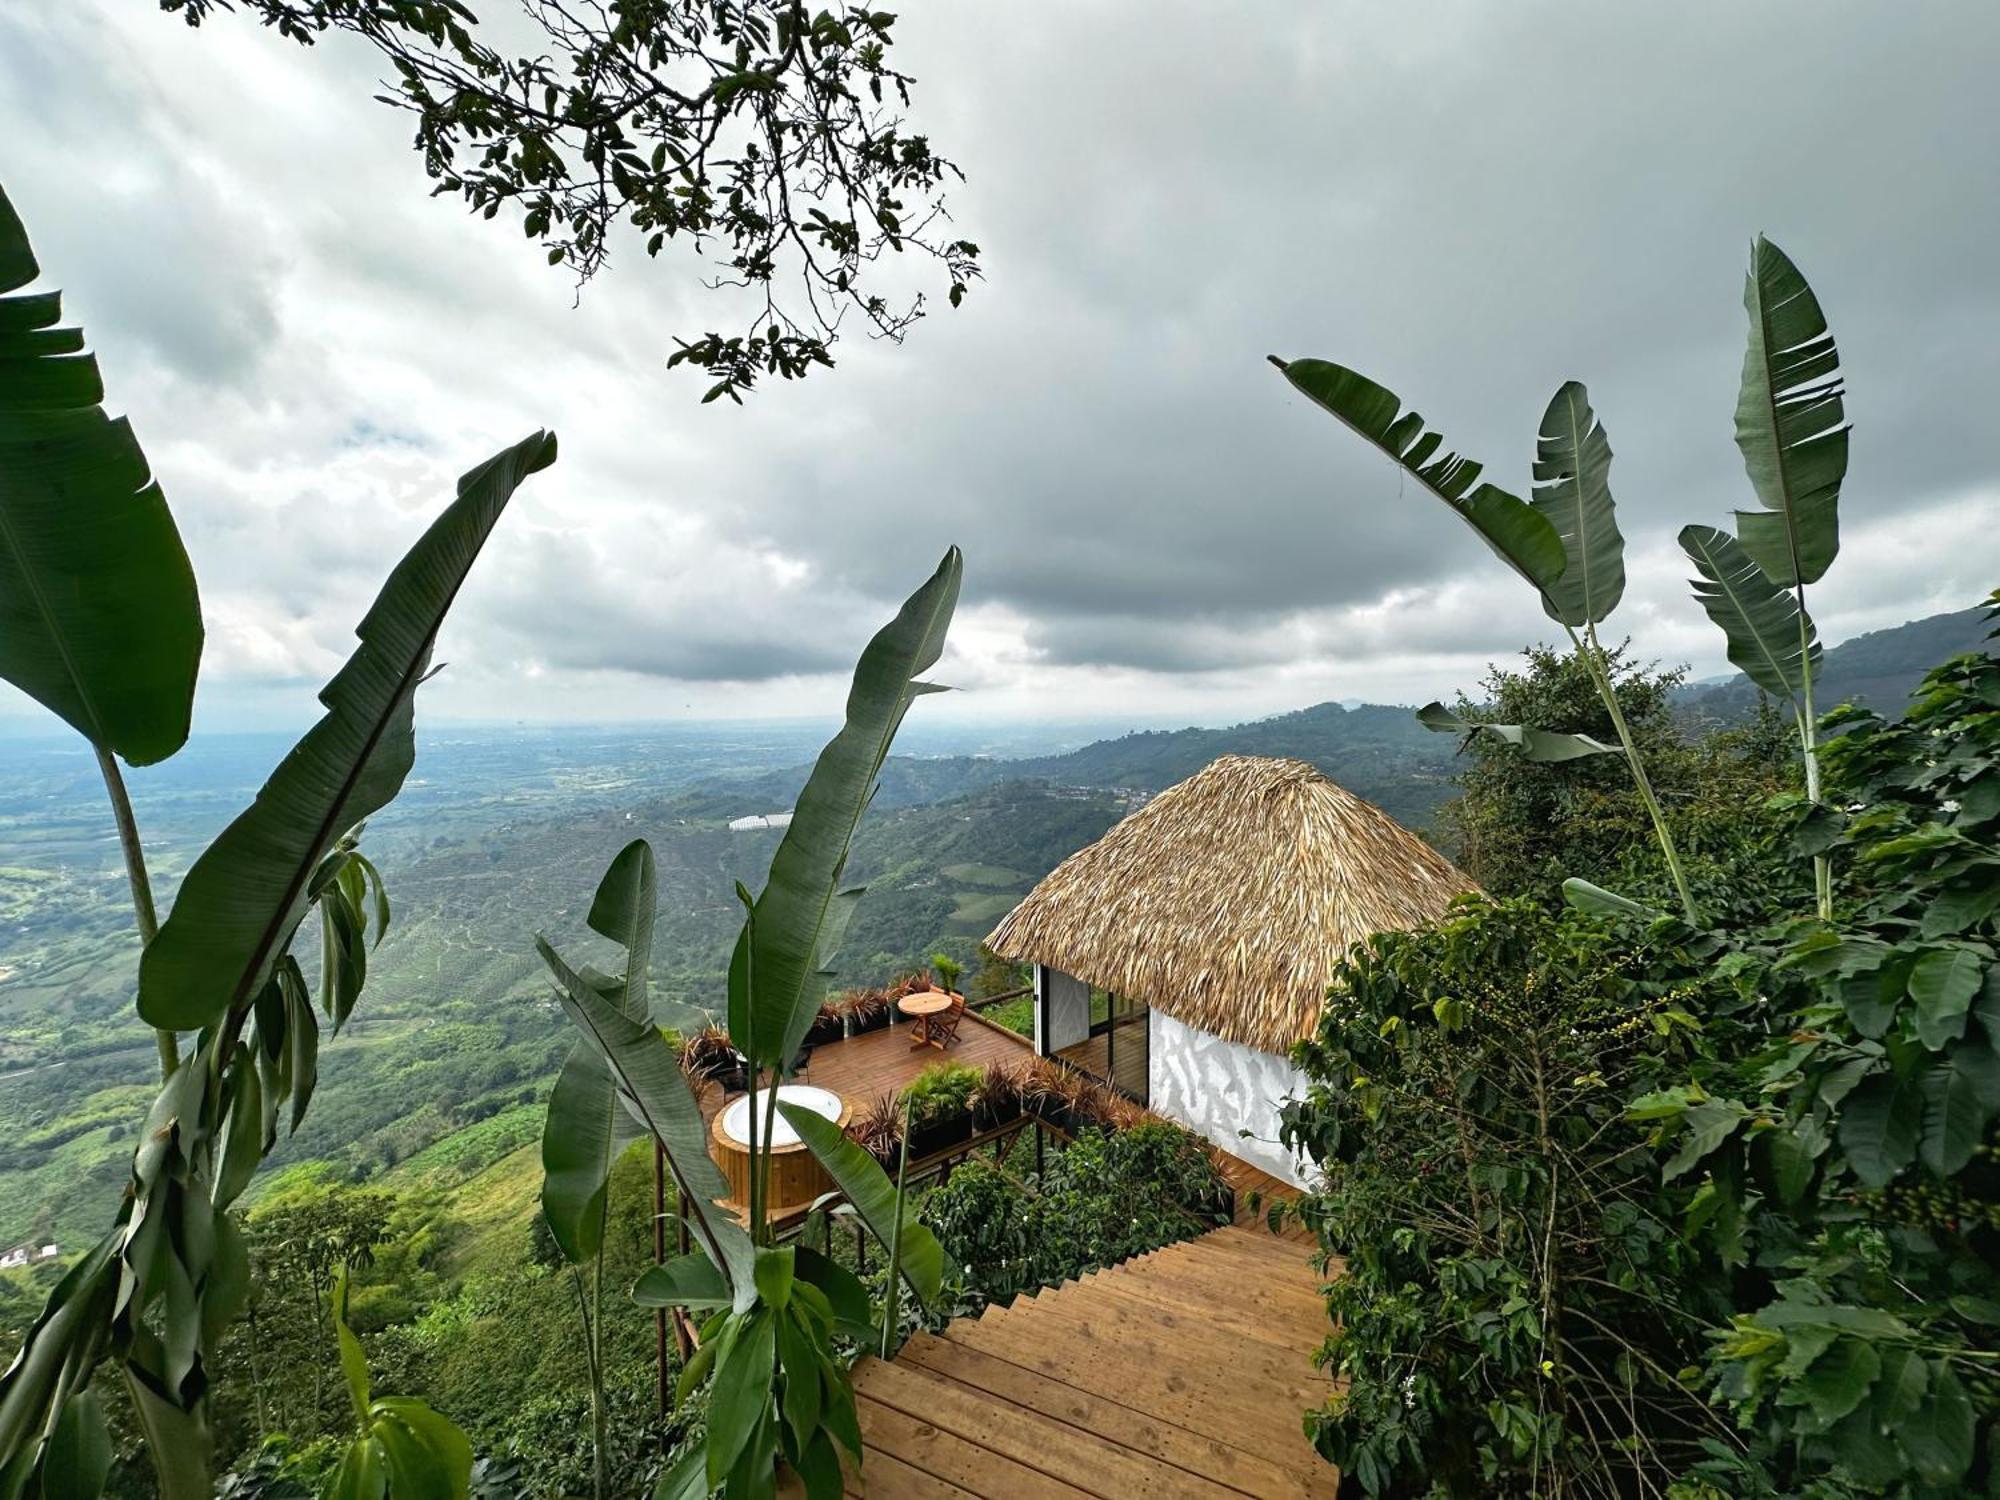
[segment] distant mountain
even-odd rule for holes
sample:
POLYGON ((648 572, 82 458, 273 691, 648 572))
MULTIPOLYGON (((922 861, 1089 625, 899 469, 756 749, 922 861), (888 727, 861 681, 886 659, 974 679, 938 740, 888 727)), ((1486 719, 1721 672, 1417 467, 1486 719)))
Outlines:
MULTIPOLYGON (((1008 759, 963 756, 891 758, 883 772, 877 805, 884 808, 942 803, 1009 781, 1037 781, 1057 786, 1154 793, 1188 777, 1224 753, 1292 757, 1312 763, 1342 785, 1409 825, 1422 825, 1449 794, 1454 741, 1421 728, 1409 708, 1369 704, 1349 708, 1330 701, 1301 710, 1227 727, 1134 732, 1059 755, 1008 759)), ((705 783, 681 804, 697 816, 735 816, 790 807, 809 769, 802 766, 752 777, 705 783)))
MULTIPOLYGON (((1821 710, 1852 701, 1891 715, 1898 714, 1927 671, 1956 654, 1992 651, 1983 609, 1973 608, 1924 618, 1857 636, 1826 650, 1814 699, 1821 710)), ((1739 720, 1754 712, 1758 692, 1748 679, 1740 674, 1721 683, 1690 686, 1682 701, 1700 717, 1727 722, 1739 720)))

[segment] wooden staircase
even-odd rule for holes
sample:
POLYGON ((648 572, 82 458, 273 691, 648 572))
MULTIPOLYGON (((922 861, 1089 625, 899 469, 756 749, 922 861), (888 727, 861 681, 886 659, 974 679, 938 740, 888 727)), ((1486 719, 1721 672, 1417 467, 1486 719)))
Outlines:
POLYGON ((1303 1436, 1302 1414, 1324 1403, 1333 1387, 1311 1360, 1328 1327, 1306 1243, 1240 1226, 1218 1230, 953 1323, 939 1336, 918 1334, 891 1363, 867 1358, 853 1372, 867 1459, 848 1492, 888 1500, 906 1497, 1100 1497, 1289 1497, 1333 1497, 1339 1477, 1303 1436))

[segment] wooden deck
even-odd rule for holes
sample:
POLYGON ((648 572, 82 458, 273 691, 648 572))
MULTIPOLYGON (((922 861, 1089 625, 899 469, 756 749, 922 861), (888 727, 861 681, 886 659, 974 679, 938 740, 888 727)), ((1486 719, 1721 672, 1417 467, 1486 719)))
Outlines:
MULTIPOLYGON (((963 1018, 956 1043, 947 1050, 912 1046, 913 1029, 907 1022, 815 1046, 807 1066, 796 1081, 831 1090, 852 1105, 858 1115, 880 1096, 901 1090, 931 1065, 943 1059, 979 1067, 994 1061, 1022 1061, 1035 1055, 1030 1040, 970 1013, 963 1018)), ((700 1099, 705 1121, 711 1121, 725 1101, 721 1090, 712 1086, 702 1089, 700 1099)))
MULTIPOLYGON (((800 1081, 836 1092, 860 1113, 881 1096, 902 1089, 929 1065, 943 1058, 979 1067, 994 1061, 1021 1061, 1035 1056, 1031 1040, 986 1020, 974 1012, 964 1016, 956 1043, 946 1052, 930 1047, 912 1048, 912 1026, 901 1024, 817 1046, 800 1081)), ((1219 1147, 1213 1150, 1221 1173, 1235 1191, 1237 1223, 1261 1223, 1272 1199, 1298 1197, 1296 1188, 1219 1147)), ((710 1086, 701 1091, 700 1101, 705 1123, 710 1122, 726 1101, 720 1090, 710 1086)))
POLYGON ((860 1109, 880 1095, 902 1089, 926 1068, 943 1059, 978 1067, 997 1061, 1021 1062, 1035 1055, 1029 1039, 969 1012, 962 1019, 956 1041, 947 1051, 928 1046, 912 1048, 913 1027, 906 1022, 816 1047, 800 1080, 839 1094, 860 1109))
POLYGON ((1030 1500, 1123 1500, 1127 1497, 1314 1500, 1336 1494, 1339 1474, 1310 1447, 1301 1417, 1332 1394, 1330 1381, 1310 1362, 1328 1327, 1306 1245, 1240 1226, 1219 1230, 948 1325, 941 1336, 918 1334, 891 1363, 865 1358, 853 1372, 867 1456, 847 1492, 880 1500, 975 1496, 1030 1500))

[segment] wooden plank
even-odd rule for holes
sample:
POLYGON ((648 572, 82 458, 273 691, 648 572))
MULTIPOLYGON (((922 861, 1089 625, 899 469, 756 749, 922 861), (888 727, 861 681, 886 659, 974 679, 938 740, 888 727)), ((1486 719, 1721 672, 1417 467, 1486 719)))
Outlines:
POLYGON ((1312 1245, 1237 1226, 1226 1226, 1182 1244, 1203 1246, 1206 1252, 1226 1256, 1235 1261, 1264 1267, 1281 1274, 1295 1274, 1309 1281, 1315 1274, 1311 1266, 1312 1245))
POLYGON ((1119 1281, 1143 1280, 1159 1288, 1162 1294, 1179 1295, 1191 1309, 1210 1299, 1284 1323, 1326 1318, 1324 1299, 1309 1288, 1292 1285, 1278 1279, 1257 1276, 1204 1257, 1162 1257, 1119 1269, 1119 1281))
POLYGON ((872 1399, 963 1437, 968 1441, 1105 1500, 1145 1496, 1165 1500, 1234 1500, 1231 1491, 1212 1481, 1126 1449, 1070 1423, 1029 1414, 993 1394, 973 1391, 923 1369, 875 1360, 855 1368, 855 1388, 872 1399))
POLYGON ((1225 1227, 1204 1238, 1222 1248, 1264 1255, 1276 1262, 1306 1266, 1309 1271, 1313 1243, 1288 1236, 1273 1235, 1262 1229, 1237 1225, 1225 1227))
POLYGON ((989 1353, 928 1334, 918 1334, 898 1354, 898 1363, 912 1364, 1015 1404, 1029 1420, 1037 1416, 1063 1421, 1190 1472, 1202 1474, 1242 1494, 1270 1500, 1308 1500, 1315 1490, 1304 1478, 1271 1461, 1259 1446, 1236 1447, 1229 1432, 1196 1432, 1158 1418, 1131 1405, 1063 1383, 989 1353))
MULTIPOLYGON (((1193 1301, 1141 1278, 1101 1278, 1093 1282, 1084 1296, 1036 1299, 1032 1315, 1097 1327, 1137 1327, 1148 1339, 1181 1343, 1191 1350, 1213 1345, 1247 1344, 1268 1352, 1271 1358, 1292 1362, 1307 1357, 1325 1335, 1306 1336, 1307 1326, 1297 1320, 1273 1319, 1267 1309, 1246 1308, 1209 1299, 1193 1301)), ((1019 1303, 1004 1316, 1026 1316, 1029 1309, 1019 1303)), ((1322 1318, 1318 1327, 1331 1328, 1322 1318)))
POLYGON ((1233 1385, 1215 1380, 1210 1372, 1196 1369, 1186 1350, 1176 1359, 1136 1358, 1103 1341, 1068 1329, 1034 1329, 979 1320, 962 1320, 946 1326, 945 1338, 995 1355, 1071 1385, 1135 1405, 1161 1419, 1194 1431, 1223 1431, 1234 1427, 1271 1445, 1272 1457, 1290 1463, 1280 1444, 1293 1440, 1304 1448, 1301 1422, 1304 1405, 1287 1394, 1274 1399, 1239 1382, 1233 1385))
POLYGON ((1084 1491, 1019 1464, 922 1419, 915 1418, 865 1395, 857 1398, 857 1407, 865 1446, 870 1453, 888 1453, 913 1468, 976 1495, 1003 1500, 1089 1500, 1084 1491))
POLYGON ((868 1500, 977 1500, 971 1492, 914 1468, 886 1452, 867 1450, 863 1465, 858 1472, 849 1464, 843 1470, 845 1494, 868 1500))
POLYGON ((1200 1337, 1204 1330, 1226 1330, 1233 1336, 1253 1338, 1291 1350, 1315 1350, 1333 1325, 1323 1320, 1320 1336, 1310 1339, 1294 1320, 1275 1321, 1264 1311, 1247 1311, 1237 1306, 1213 1301, 1193 1307, 1184 1298, 1165 1291, 1145 1277, 1116 1278, 1105 1276, 1094 1286, 1093 1292, 1152 1310, 1166 1327, 1191 1326, 1192 1336, 1200 1337))
POLYGON ((1315 1388, 1327 1382, 1312 1369, 1308 1352, 1260 1340, 1241 1339, 1183 1324, 1179 1330, 1164 1327, 1159 1312, 1120 1303, 1061 1299, 1033 1310, 989 1311, 978 1321, 1066 1341, 1075 1347, 1095 1349, 1108 1361, 1142 1362, 1156 1369, 1175 1369, 1190 1387, 1212 1389, 1227 1397, 1266 1395, 1294 1402, 1299 1413, 1325 1399, 1315 1388))
POLYGON ((1320 1278, 1303 1256, 1287 1259, 1272 1259, 1260 1251, 1246 1251, 1223 1244, 1211 1244, 1214 1234, 1170 1245, 1143 1258, 1143 1264, 1171 1266, 1197 1264, 1211 1267, 1228 1276, 1245 1277, 1278 1290, 1310 1297, 1319 1297, 1320 1278))

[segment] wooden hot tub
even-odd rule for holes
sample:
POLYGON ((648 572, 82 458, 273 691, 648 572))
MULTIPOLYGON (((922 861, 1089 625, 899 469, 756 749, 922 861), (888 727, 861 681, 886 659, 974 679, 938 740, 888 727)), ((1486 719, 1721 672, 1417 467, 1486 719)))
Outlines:
MULTIPOLYGON (((784 1118, 773 1112, 768 1214, 774 1220, 805 1211, 815 1199, 834 1188, 831 1179, 784 1118)), ((765 1123, 766 1089, 734 1099, 716 1114, 711 1128, 714 1156, 731 1188, 727 1206, 738 1211, 746 1210, 750 1198, 749 1109, 756 1108, 760 1141, 765 1123)), ((801 1105, 845 1128, 851 1119, 852 1107, 831 1091, 806 1085, 784 1084, 778 1088, 778 1102, 801 1105)))

